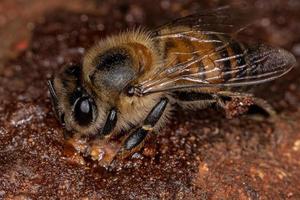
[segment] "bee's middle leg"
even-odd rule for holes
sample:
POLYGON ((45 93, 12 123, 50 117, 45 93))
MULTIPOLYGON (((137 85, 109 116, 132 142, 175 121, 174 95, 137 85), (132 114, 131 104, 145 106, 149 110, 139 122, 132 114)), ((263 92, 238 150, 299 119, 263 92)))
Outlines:
POLYGON ((166 108, 168 103, 168 99, 166 98, 162 98, 159 103, 156 104, 147 116, 143 123, 140 127, 135 128, 123 142, 122 148, 118 154, 118 156, 123 157, 130 155, 130 153, 136 151, 141 147, 143 146, 142 144, 149 133, 152 132, 154 127, 159 120, 163 114, 166 108))

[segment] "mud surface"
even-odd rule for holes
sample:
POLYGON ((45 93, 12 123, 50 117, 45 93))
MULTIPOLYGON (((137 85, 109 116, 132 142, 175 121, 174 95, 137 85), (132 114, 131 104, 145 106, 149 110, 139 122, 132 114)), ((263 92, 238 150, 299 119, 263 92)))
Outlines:
MULTIPOLYGON (((263 97, 271 103, 278 112, 278 118, 271 121, 262 117, 252 117, 248 115, 229 120, 225 118, 223 113, 213 109, 201 110, 195 112, 179 110, 174 113, 174 118, 160 134, 149 141, 143 151, 126 160, 113 170, 109 171, 73 156, 69 156, 64 147, 63 131, 52 113, 45 80, 57 69, 69 61, 79 61, 87 48, 104 36, 138 24, 154 27, 175 17, 195 12, 200 9, 224 5, 230 1, 167 1, 147 1, 133 0, 126 1, 87 1, 91 9, 87 10, 81 1, 76 1, 77 9, 59 8, 55 5, 46 9, 47 5, 39 4, 40 8, 29 5, 36 5, 36 1, 28 1, 28 9, 46 10, 46 13, 40 13, 38 18, 28 17, 31 24, 29 29, 11 30, 11 34, 25 30, 30 37, 18 37, 6 42, 13 45, 10 51, 16 55, 14 59, 5 58, 6 62, 0 62, 0 75, 0 199, 176 199, 300 199, 300 90, 299 67, 280 80, 271 83, 258 91, 258 96, 263 97)), ((249 34, 254 38, 291 50, 299 59, 300 53, 300 3, 296 0, 276 1, 258 0, 253 2, 258 12, 262 12, 269 16, 264 18, 252 27, 249 34)), ((7 15, 14 13, 16 17, 22 16, 22 11, 6 9, 4 2, 0 7, 7 11, 7 15)), ((12 6, 19 8, 19 1, 10 1, 12 6)), ((1 34, 1 41, 9 40, 1 34)), ((2 43, 1 50, 6 50, 2 43)))

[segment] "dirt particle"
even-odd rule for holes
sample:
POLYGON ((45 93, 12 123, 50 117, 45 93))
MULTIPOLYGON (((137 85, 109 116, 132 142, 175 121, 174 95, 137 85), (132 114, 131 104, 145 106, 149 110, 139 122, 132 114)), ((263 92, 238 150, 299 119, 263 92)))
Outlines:
POLYGON ((293 149, 295 151, 300 151, 300 140, 298 140, 294 142, 293 149))

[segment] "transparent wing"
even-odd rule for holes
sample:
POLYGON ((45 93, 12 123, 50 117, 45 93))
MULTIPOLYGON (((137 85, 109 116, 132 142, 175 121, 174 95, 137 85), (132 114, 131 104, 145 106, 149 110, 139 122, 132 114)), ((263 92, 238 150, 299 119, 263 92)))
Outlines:
POLYGON ((221 47, 214 49, 212 53, 207 54, 202 57, 193 57, 188 61, 174 65, 158 72, 154 77, 149 79, 137 86, 137 94, 142 95, 158 92, 177 90, 188 88, 213 87, 236 87, 259 84, 279 78, 291 70, 296 64, 296 58, 290 53, 283 49, 270 47, 262 44, 251 47, 246 50, 241 54, 237 54, 219 59, 212 60, 214 66, 209 70, 199 71, 195 72, 191 66, 196 63, 200 62, 204 59, 206 59, 216 53, 222 54, 225 50, 227 45, 234 45, 229 42, 221 47), (235 66, 225 70, 223 63, 233 59, 236 59, 238 64, 235 66), (245 61, 243 62, 238 62, 242 57, 245 61))

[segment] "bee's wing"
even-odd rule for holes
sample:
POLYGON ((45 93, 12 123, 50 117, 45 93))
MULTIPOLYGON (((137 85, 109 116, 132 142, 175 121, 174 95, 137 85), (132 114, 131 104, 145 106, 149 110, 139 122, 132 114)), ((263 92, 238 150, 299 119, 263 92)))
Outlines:
POLYGON ((227 52, 228 48, 234 49, 240 44, 231 36, 243 27, 233 24, 234 17, 230 13, 228 8, 222 8, 214 11, 210 11, 190 16, 176 20, 169 24, 163 26, 158 29, 154 38, 161 39, 176 37, 196 43, 205 43, 210 47, 207 51, 200 53, 190 52, 192 53, 180 52, 180 48, 177 52, 173 52, 173 54, 185 54, 188 58, 184 62, 180 62, 170 66, 162 66, 155 74, 145 81, 136 86, 138 95, 144 95, 150 93, 174 90, 186 88, 213 87, 235 87, 258 84, 275 79, 283 75, 292 69, 295 65, 296 61, 294 56, 288 52, 282 49, 274 48, 264 45, 260 45, 244 48, 243 51, 233 51, 230 56, 227 52), (209 66, 202 66, 202 70, 197 69, 205 58, 211 61, 209 66), (209 37, 212 35, 217 36, 216 38, 227 38, 225 39, 219 39, 203 40, 203 35, 209 37), (201 32, 202 36, 198 38, 189 36, 191 32, 201 32), (178 31, 180 26, 187 26, 191 28, 188 32, 178 31), (232 66, 233 59, 235 63, 232 66))
POLYGON ((246 56, 247 62, 241 65, 235 66, 227 70, 219 63, 228 60, 241 57, 244 55, 235 55, 230 57, 214 60, 215 66, 214 68, 206 71, 201 71, 194 73, 192 68, 190 68, 191 63, 201 62, 201 58, 192 59, 184 63, 180 63, 165 70, 154 76, 157 78, 152 78, 140 84, 137 88, 139 95, 143 95, 151 93, 193 88, 225 88, 225 87, 229 88, 245 86, 258 84, 274 80, 288 73, 296 64, 296 60, 294 56, 286 50, 278 48, 273 48, 265 45, 261 45, 250 49, 246 56))

